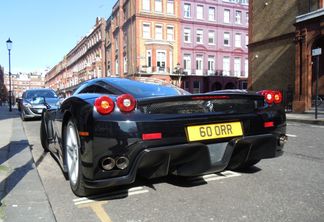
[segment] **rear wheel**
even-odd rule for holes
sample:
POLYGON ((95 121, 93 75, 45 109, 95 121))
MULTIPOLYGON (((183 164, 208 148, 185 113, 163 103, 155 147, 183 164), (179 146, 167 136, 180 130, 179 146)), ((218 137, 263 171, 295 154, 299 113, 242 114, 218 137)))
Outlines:
POLYGON ((65 128, 64 137, 64 146, 66 162, 70 184, 72 191, 78 196, 86 196, 88 193, 84 185, 84 181, 81 170, 80 165, 81 167, 80 152, 80 138, 79 138, 77 129, 74 122, 70 119, 67 124, 65 128))
POLYGON ((46 151, 47 153, 49 144, 48 141, 47 132, 45 126, 45 122, 44 118, 41 119, 40 132, 40 137, 42 146, 45 152, 46 151))

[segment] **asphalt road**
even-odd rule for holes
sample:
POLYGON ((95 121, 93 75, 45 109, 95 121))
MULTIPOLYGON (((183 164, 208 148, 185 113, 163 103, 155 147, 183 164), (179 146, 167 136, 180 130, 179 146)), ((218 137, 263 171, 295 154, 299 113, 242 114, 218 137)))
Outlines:
POLYGON ((108 221, 119 222, 174 221, 179 222, 204 221, 271 221, 275 222, 284 221, 313 221, 324 222, 324 126, 295 123, 288 123, 288 130, 289 140, 286 146, 284 155, 275 159, 263 160, 255 166, 244 172, 225 172, 221 174, 214 174, 204 178, 194 178, 189 181, 174 177, 163 178, 158 180, 139 180, 133 185, 109 191, 103 191, 103 194, 90 199, 76 197, 70 189, 69 182, 65 179, 59 166, 50 154, 43 152, 40 142, 39 135, 40 121, 27 121, 23 123, 28 140, 32 147, 32 152, 40 175, 54 213, 58 222, 69 222, 73 221, 84 222, 108 221))

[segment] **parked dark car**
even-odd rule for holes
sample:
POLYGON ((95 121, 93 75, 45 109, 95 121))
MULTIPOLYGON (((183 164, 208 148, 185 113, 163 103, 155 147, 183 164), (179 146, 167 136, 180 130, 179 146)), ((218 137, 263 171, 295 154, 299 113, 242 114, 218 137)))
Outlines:
POLYGON ((40 138, 44 149, 52 152, 69 178, 72 191, 79 196, 89 195, 93 189, 109 187, 133 183, 137 174, 149 178, 162 177, 170 174, 182 176, 194 176, 231 169, 236 170, 252 166, 262 159, 277 157, 283 153, 283 147, 286 140, 286 119, 284 110, 280 104, 282 99, 280 92, 272 91, 264 91, 257 93, 242 91, 222 91, 209 94, 191 94, 172 85, 152 84, 125 79, 115 78, 102 78, 88 81, 82 84, 73 95, 62 102, 59 107, 48 108, 43 112, 41 124, 40 138))
POLYGON ((44 109, 49 107, 50 106, 55 106, 57 103, 59 99, 55 92, 51 89, 45 88, 41 88, 37 89, 31 89, 27 90, 23 93, 22 97, 19 101, 18 109, 21 113, 21 117, 23 121, 24 120, 35 118, 40 118, 44 109))

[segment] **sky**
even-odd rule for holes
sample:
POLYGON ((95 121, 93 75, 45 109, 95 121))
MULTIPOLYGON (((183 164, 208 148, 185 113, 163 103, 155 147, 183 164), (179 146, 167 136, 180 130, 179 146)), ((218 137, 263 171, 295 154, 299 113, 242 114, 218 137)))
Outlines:
POLYGON ((90 31, 94 25, 97 17, 103 17, 107 19, 110 15, 113 6, 117 0, 0 0, 0 66, 4 67, 6 73, 8 73, 9 67, 9 57, 6 42, 9 37, 12 41, 11 60, 11 73, 23 72, 43 72, 47 67, 51 68, 61 61, 66 54, 76 45, 78 41, 90 31))

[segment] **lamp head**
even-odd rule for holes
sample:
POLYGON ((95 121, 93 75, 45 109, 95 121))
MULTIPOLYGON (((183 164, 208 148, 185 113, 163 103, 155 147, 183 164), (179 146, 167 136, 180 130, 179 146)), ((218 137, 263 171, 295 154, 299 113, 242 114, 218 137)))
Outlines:
POLYGON ((7 45, 7 49, 10 51, 12 48, 12 40, 11 42, 10 37, 6 42, 7 45))

